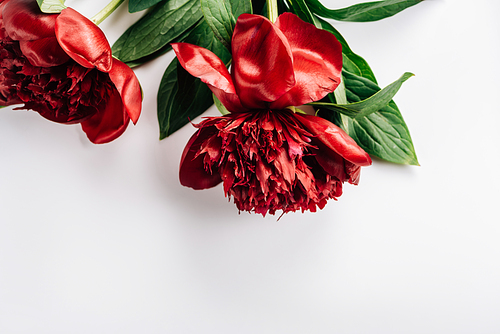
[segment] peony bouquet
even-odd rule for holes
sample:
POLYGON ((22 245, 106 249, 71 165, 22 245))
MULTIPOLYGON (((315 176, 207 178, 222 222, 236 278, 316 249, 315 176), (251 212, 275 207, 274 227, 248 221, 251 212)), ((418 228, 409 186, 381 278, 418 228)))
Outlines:
POLYGON ((329 9, 316 0, 128 0, 129 12, 144 11, 144 15, 126 31, 111 47, 98 25, 124 1, 114 0, 90 20, 58 0, 0 0, 0 106, 17 105, 17 109, 31 109, 50 121, 66 124, 79 123, 91 142, 100 144, 115 140, 124 132, 130 121, 136 123, 141 112, 142 94, 139 83, 132 69, 174 50, 176 57, 166 69, 158 89, 157 106, 160 140, 164 139, 215 104, 222 115, 207 117, 197 125, 180 158, 180 184, 195 189, 205 189, 222 184, 225 195, 233 200, 238 210, 257 213, 261 215, 322 209, 329 199, 336 199, 342 195, 343 183, 359 184, 361 167, 372 165, 372 157, 400 164, 419 165, 409 131, 393 98, 404 82, 414 74, 406 73, 384 88, 380 88, 368 63, 353 51, 335 27, 335 21, 367 22, 384 19, 424 0, 385 0, 361 3, 343 9, 329 9))

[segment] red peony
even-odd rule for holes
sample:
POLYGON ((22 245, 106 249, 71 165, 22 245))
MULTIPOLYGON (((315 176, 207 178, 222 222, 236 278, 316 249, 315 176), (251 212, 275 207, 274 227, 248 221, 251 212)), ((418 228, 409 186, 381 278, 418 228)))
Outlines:
POLYGON ((330 122, 319 117, 295 113, 286 108, 319 100, 336 88, 340 82, 342 63, 341 45, 333 35, 301 20, 293 14, 287 13, 280 15, 275 25, 262 16, 243 14, 238 18, 232 38, 232 54, 233 60, 231 75, 220 59, 210 51, 197 46, 178 42, 173 47, 181 65, 190 73, 205 82, 224 105, 232 113, 226 116, 209 118, 198 125, 198 130, 189 141, 182 155, 180 166, 180 180, 183 185, 197 189, 211 188, 222 181, 226 195, 233 198, 239 210, 256 212, 261 214, 302 210, 316 211, 316 207, 323 208, 328 199, 340 196, 344 180, 356 185, 359 181, 360 167, 371 165, 371 158, 345 132, 330 122))
POLYGON ((68 124, 81 123, 82 129, 93 143, 106 143, 118 138, 125 130, 130 120, 135 124, 140 116, 142 99, 140 85, 133 71, 125 64, 111 57, 111 48, 103 32, 92 22, 71 8, 66 8, 59 14, 42 14, 35 0, 0 0, 0 106, 24 104, 20 109, 32 109, 47 119, 60 123, 68 124))

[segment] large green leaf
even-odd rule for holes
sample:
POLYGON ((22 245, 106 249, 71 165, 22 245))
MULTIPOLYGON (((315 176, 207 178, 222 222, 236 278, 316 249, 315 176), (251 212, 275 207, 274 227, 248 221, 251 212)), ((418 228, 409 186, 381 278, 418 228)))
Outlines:
POLYGON ((387 106, 405 81, 414 75, 412 73, 406 72, 397 80, 383 89, 378 91, 364 100, 357 102, 346 104, 338 104, 323 102, 317 102, 309 103, 309 105, 322 107, 324 109, 335 111, 356 119, 360 119, 369 115, 387 106))
MULTIPOLYGON (((134 60, 126 62, 127 65, 132 68, 136 67, 152 60, 166 53, 171 50, 172 50, 171 44, 169 43, 162 48, 147 56, 134 60)), ((172 42, 182 42, 192 31, 196 26, 197 25, 195 25, 185 31, 179 36, 175 38, 172 42)))
POLYGON ((128 29, 117 41, 113 46, 113 55, 124 62, 131 62, 150 55, 160 50, 167 44, 172 42, 201 19, 202 15, 199 0, 168 0, 158 4, 143 17, 128 29))
POLYGON ((231 52, 231 41, 237 17, 244 13, 252 13, 252 6, 250 0, 239 1, 241 0, 201 0, 201 6, 204 17, 207 23, 213 31, 216 38, 231 52))
MULTIPOLYGON (((212 93, 205 83, 198 79, 192 76, 179 65, 177 59, 174 59, 167 69, 161 81, 157 100, 158 118, 160 130, 160 139, 163 139, 176 131, 193 119, 201 114, 209 107, 213 104, 212 93)), ((229 52, 215 36, 209 25, 203 20, 192 32, 185 40, 185 42, 195 44, 208 49, 215 53, 223 62, 227 64, 231 58, 229 52)))
POLYGON ((340 21, 344 21, 367 22, 380 20, 392 16, 405 9, 424 1, 422 0, 388 0, 369 2, 356 4, 349 7, 335 10, 329 9, 323 6, 319 0, 305 0, 309 6, 310 10, 314 13, 320 16, 340 21))
POLYGON ((235 18, 237 19, 241 14, 246 13, 253 13, 253 8, 252 1, 250 0, 230 0, 232 13, 235 18))
POLYGON ((315 19, 308 6, 305 0, 288 0, 288 4, 289 4, 292 11, 295 14, 304 21, 313 24, 315 23, 315 19))
MULTIPOLYGON (((340 126, 369 154, 391 162, 402 164, 419 165, 408 128, 399 110, 393 100, 388 105, 378 111, 361 118, 352 118, 330 111, 321 110, 319 115, 330 120, 340 126)), ((348 102, 358 102, 364 100, 377 93, 380 89, 376 84, 367 79, 345 71, 343 71, 348 102)))
POLYGON ((372 82, 377 83, 375 76, 373 72, 368 64, 365 59, 353 52, 341 34, 328 22, 320 18, 316 17, 315 18, 319 28, 326 30, 333 34, 342 45, 343 61, 343 68, 348 71, 357 75, 370 79, 372 82))
POLYGON ((67 7, 64 4, 65 0, 36 0, 40 9, 43 13, 59 13, 64 9, 67 7))
POLYGON ((130 13, 141 11, 153 6, 162 1, 170 1, 168 0, 129 0, 128 9, 130 13))
POLYGON ((229 50, 231 50, 231 40, 236 21, 236 20, 232 13, 231 4, 229 0, 201 0, 201 7, 205 20, 212 30, 216 38, 229 50))

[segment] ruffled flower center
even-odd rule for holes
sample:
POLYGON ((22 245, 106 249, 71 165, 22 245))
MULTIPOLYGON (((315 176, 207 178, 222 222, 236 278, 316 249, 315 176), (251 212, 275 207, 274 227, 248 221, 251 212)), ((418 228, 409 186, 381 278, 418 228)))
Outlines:
POLYGON ((95 69, 88 69, 71 60, 59 66, 47 67, 39 67, 31 65, 21 52, 19 42, 11 40, 3 30, 0 34, 0 53, 1 57, 0 72, 5 79, 0 83, 0 105, 7 105, 24 103, 24 106, 15 109, 30 109, 39 112, 41 116, 53 121, 63 123, 79 123, 95 114, 99 109, 104 107, 110 96, 114 87, 108 75, 95 69))
POLYGON ((199 128, 212 127, 216 129, 200 146, 197 157, 204 155, 203 160, 205 170, 210 173, 218 172, 222 178, 225 195, 233 199, 239 210, 259 213, 263 215, 281 210, 285 213, 299 210, 303 212, 307 210, 315 212, 318 206, 321 210, 329 199, 334 199, 342 194, 342 184, 344 180, 345 170, 339 175, 329 175, 315 159, 316 146, 314 136, 305 129, 290 110, 260 111, 236 113, 221 117, 209 118, 198 125, 199 128))

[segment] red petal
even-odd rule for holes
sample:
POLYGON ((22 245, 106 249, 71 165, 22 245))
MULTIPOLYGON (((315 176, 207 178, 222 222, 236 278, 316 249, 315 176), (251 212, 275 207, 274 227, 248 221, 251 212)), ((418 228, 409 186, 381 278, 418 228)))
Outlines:
POLYGON ((186 43, 171 43, 172 47, 182 67, 188 71, 192 75, 200 79, 209 86, 212 91, 228 110, 233 112, 240 111, 245 111, 246 109, 242 107, 234 87, 232 78, 223 62, 211 51, 198 46, 186 43))
POLYGON ((367 166, 371 165, 371 158, 363 149, 358 146, 356 142, 337 126, 330 122, 318 116, 294 114, 295 116, 305 127, 311 133, 327 147, 335 152, 347 160, 359 166, 367 166))
POLYGON ((110 142, 119 137, 124 132, 128 125, 130 119, 124 109, 121 96, 117 90, 115 89, 107 101, 105 106, 90 118, 81 123, 82 128, 91 142, 98 144, 110 142))
POLYGON ((221 176, 217 171, 213 170, 211 174, 205 171, 203 160, 205 159, 203 154, 196 157, 196 155, 199 151, 202 144, 211 136, 215 135, 216 131, 215 127, 211 127, 209 128, 201 128, 191 137, 184 150, 181 158, 179 174, 180 182, 183 186, 190 187, 197 190, 211 188, 222 182, 221 176))
POLYGON ((20 41, 20 47, 23 54, 33 66, 44 67, 49 67, 61 65, 70 59, 69 57, 60 46, 57 41, 55 37, 46 38, 30 41, 20 41))
POLYGON ((9 37, 15 40, 33 40, 55 36, 54 29, 55 22, 58 15, 56 14, 45 14, 41 12, 35 0, 17 0, 15 1, 10 1, 4 5, 2 17, 9 37))
POLYGON ((129 66, 118 60, 113 58, 113 66, 109 74, 111 80, 114 84, 120 95, 126 112, 135 125, 141 113, 142 101, 142 94, 140 84, 135 74, 129 66))
POLYGON ((295 15, 290 13, 284 13, 278 17, 276 24, 286 37, 290 45, 293 56, 293 64, 295 75, 296 84, 293 88, 275 102, 271 104, 271 108, 278 109, 282 109, 289 106, 297 106, 319 100, 329 93, 333 92, 340 82, 340 78, 342 66, 342 54, 341 45, 334 35, 324 30, 318 29, 313 25, 303 21, 295 15))
POLYGON ((95 67, 102 72, 110 72, 112 65, 111 48, 103 32, 91 21, 76 11, 70 8, 65 8, 58 16, 56 20, 55 29, 56 36, 59 43, 66 53, 79 64, 87 68, 91 68, 95 67))
POLYGON ((232 49, 233 61, 232 70, 236 91, 243 105, 250 109, 258 109, 267 108, 270 102, 277 100, 294 86, 295 82, 291 49, 283 33, 265 17, 249 14, 241 14, 237 20, 232 39, 232 49))
MULTIPOLYGON (((314 155, 316 160, 321 166, 325 171, 327 173, 335 177, 342 182, 346 181, 348 179, 346 175, 345 166, 345 160, 339 154, 333 153, 330 150, 320 146, 318 150, 314 150, 314 155)), ((356 166, 359 168, 359 166, 355 165, 356 166)))

